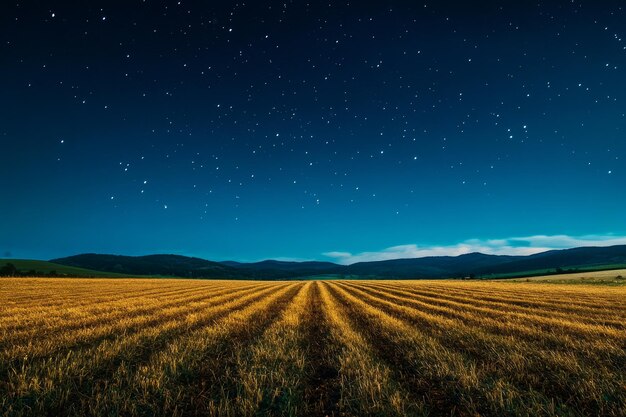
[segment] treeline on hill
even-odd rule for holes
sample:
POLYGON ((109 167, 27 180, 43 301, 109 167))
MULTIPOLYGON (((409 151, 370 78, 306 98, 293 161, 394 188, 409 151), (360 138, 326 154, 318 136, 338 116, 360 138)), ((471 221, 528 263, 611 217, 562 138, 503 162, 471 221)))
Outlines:
MULTIPOLYGON (((0 273, 5 276, 44 275, 74 276, 125 277, 141 276, 247 280, 285 280, 318 277, 341 279, 429 279, 446 278, 469 279, 511 278, 525 276, 557 274, 602 269, 618 269, 626 266, 626 244, 609 247, 592 247, 550 251, 528 256, 507 256, 473 253, 456 256, 438 256, 353 263, 349 265, 341 265, 330 262, 308 261, 303 262, 268 260, 250 263, 230 261, 218 262, 199 258, 174 255, 125 256, 121 255, 84 254, 48 261, 15 261, 13 267, 7 265, 0 273), (43 275, 36 272, 45 271, 43 275)), ((3 260, 10 263, 14 260, 3 260)))
POLYGON ((554 274, 574 272, 596 268, 619 267, 626 265, 626 244, 610 247, 592 247, 550 251, 528 256, 508 256, 473 253, 456 256, 439 256, 354 263, 350 265, 341 265, 330 262, 309 261, 301 262, 269 260, 259 262, 245 263, 231 261, 217 262, 194 257, 175 255, 125 256, 119 255, 85 254, 50 260, 55 264, 126 275, 172 276, 190 278, 204 278, 280 280, 325 276, 339 278, 345 277, 398 279, 443 278, 490 278, 554 274))
POLYGON ((33 269, 29 270, 19 270, 14 264, 10 263, 6 263, 4 266, 0 267, 0 277, 83 277, 81 276, 73 274, 61 273, 56 272, 58 271, 53 270, 46 272, 38 271, 33 269))
POLYGON ((50 261, 62 265, 100 271, 105 271, 121 275, 134 275, 191 278, 220 279, 249 280, 286 280, 304 276, 317 275, 320 271, 315 264, 311 265, 295 263, 268 261, 252 265, 233 263, 223 263, 192 257, 173 255, 124 256, 119 255, 83 254, 65 258, 55 259, 50 261))

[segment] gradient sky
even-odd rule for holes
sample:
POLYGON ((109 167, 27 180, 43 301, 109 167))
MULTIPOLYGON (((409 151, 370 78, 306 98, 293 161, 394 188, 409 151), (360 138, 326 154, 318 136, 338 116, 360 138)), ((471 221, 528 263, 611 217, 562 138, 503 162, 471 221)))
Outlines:
POLYGON ((534 236, 588 237, 600 241, 626 235, 626 11, 621 1, 479 2, 457 1, 310 2, 104 1, 50 1, 40 2, 3 2, 0 6, 0 150, 0 256, 45 259, 85 252, 127 254, 174 253, 215 259, 253 260, 272 258, 351 260, 353 255, 397 248, 454 248, 474 242, 491 247, 528 247, 534 236))

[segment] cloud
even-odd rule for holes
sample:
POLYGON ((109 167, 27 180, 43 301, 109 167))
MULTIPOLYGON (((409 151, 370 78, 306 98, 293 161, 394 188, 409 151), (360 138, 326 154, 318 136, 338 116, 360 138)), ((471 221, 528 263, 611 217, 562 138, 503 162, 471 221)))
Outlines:
POLYGON ((626 236, 601 235, 570 236, 566 235, 535 235, 537 236, 517 237, 502 239, 472 239, 453 245, 427 246, 419 246, 415 244, 400 245, 387 248, 380 251, 356 253, 334 251, 322 254, 341 264, 350 264, 358 262, 364 262, 408 258, 416 258, 430 256, 455 256, 475 252, 497 255, 529 255, 555 249, 563 249, 584 246, 606 246, 626 244, 626 236))

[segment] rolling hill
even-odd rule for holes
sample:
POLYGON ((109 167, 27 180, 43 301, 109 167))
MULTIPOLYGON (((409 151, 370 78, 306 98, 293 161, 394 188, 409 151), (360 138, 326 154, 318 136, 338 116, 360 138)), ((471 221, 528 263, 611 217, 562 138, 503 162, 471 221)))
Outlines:
POLYGON ((504 256, 488 255, 480 253, 471 253, 458 256, 442 256, 417 258, 355 263, 344 267, 345 273, 363 276, 384 276, 408 278, 413 277, 450 277, 468 275, 486 269, 499 267, 515 261, 523 260, 523 257, 515 256, 504 256))
POLYGON ((9 263, 14 265, 19 272, 31 275, 46 275, 51 274, 57 276, 61 275, 85 277, 118 277, 129 276, 122 274, 118 274, 110 272, 105 272, 92 269, 84 268, 37 260, 11 259, 0 259, 0 267, 1 267, 9 263), (34 273, 29 272, 34 271, 34 273))
POLYGON ((75 267, 92 269, 130 275, 172 276, 185 277, 203 277, 240 278, 241 276, 237 269, 223 264, 198 258, 175 255, 162 255, 134 256, 89 254, 82 254, 69 257, 50 260, 54 263, 75 267))
POLYGON ((518 276, 561 272, 568 270, 580 270, 617 268, 626 265, 626 245, 606 247, 584 247, 560 250, 554 250, 528 256, 502 256, 473 253, 456 256, 429 257, 357 263, 350 265, 340 265, 329 262, 290 262, 270 260, 252 263, 242 263, 233 261, 217 262, 197 258, 174 255, 152 255, 135 257, 131 256, 86 254, 51 260, 51 262, 72 267, 130 275, 152 275, 206 278, 253 279, 288 279, 306 276, 325 275, 389 278, 440 278, 474 276, 479 277, 518 276))
POLYGON ((596 266, 609 266, 613 265, 618 266, 626 263, 626 245, 617 245, 619 246, 601 247, 582 247, 564 250, 554 250, 523 257, 501 265, 485 265, 475 272, 482 274, 506 274, 515 273, 521 271, 530 271, 561 268, 561 269, 584 268, 588 268, 596 266))

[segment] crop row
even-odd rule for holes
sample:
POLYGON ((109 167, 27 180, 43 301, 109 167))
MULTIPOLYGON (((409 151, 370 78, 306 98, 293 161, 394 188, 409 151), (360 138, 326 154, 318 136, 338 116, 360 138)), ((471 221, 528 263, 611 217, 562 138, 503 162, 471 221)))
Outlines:
POLYGON ((279 282, 162 280, 109 280, 15 279, 0 287, 0 415, 344 415, 565 415, 624 415, 626 400, 626 296, 623 288, 501 283, 463 283, 448 281, 369 281, 279 282))

